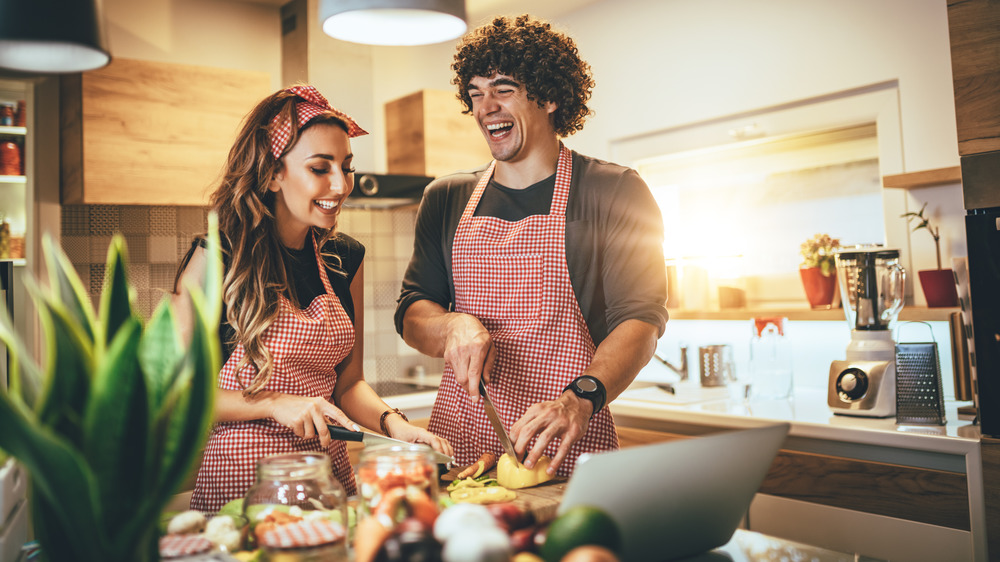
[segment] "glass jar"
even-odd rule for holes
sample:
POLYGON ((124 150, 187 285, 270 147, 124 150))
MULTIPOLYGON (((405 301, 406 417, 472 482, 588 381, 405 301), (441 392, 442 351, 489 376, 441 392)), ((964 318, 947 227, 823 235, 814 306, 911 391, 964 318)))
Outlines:
POLYGON ((260 547, 263 561, 281 560, 291 562, 347 560, 347 498, 342 485, 333 477, 329 456, 323 453, 305 452, 262 457, 257 463, 257 479, 245 496, 243 508, 251 529, 250 540, 260 547))
POLYGON ((753 334, 750 343, 750 369, 753 382, 752 396, 767 399, 786 399, 792 394, 793 375, 790 344, 788 343, 784 334, 786 319, 781 317, 752 318, 753 334))
POLYGON ((438 498, 439 492, 437 466, 431 447, 421 444, 399 444, 366 448, 361 454, 357 471, 360 500, 358 508, 359 517, 379 517, 385 525, 391 520, 394 525, 409 517, 415 517, 425 523, 432 523, 439 511, 438 498))

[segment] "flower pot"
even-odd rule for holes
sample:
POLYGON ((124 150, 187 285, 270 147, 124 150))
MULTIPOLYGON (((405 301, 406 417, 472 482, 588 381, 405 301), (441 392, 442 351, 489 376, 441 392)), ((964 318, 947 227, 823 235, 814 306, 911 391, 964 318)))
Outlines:
POLYGON ((928 307, 932 308, 943 307, 954 307, 958 306, 958 299, 953 271, 950 269, 938 269, 934 270, 922 270, 918 272, 921 285, 928 307))
POLYGON ((800 268, 799 270, 805 292, 811 308, 817 310, 828 309, 832 308, 836 292, 836 272, 833 270, 829 276, 823 275, 822 270, 817 267, 811 267, 809 268, 800 268))

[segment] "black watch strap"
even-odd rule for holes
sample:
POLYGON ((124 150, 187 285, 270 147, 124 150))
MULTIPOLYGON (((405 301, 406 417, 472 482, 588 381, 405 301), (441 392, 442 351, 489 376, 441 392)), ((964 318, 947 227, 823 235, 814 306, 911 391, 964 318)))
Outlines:
POLYGON ((606 389, 603 383, 598 379, 592 376, 586 375, 582 375, 569 384, 564 390, 569 390, 578 396, 591 401, 593 405, 593 411, 591 417, 602 409, 606 403, 607 397, 606 389))

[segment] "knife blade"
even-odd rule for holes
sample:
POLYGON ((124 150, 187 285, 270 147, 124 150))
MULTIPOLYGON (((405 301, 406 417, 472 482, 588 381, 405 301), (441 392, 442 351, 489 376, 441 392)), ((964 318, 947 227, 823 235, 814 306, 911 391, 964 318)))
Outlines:
POLYGON ((488 395, 485 385, 482 378, 479 379, 479 390, 483 400, 483 404, 485 412, 506 454, 520 463, 520 461, 505 429, 502 421, 491 400, 488 395))
MULTIPOLYGON (((377 434, 363 431, 354 431, 338 425, 327 424, 330 434, 332 438, 338 440, 360 442, 367 446, 371 446, 387 444, 411 446, 413 443, 391 438, 377 434)), ((432 449, 432 453, 436 464, 441 464, 450 467, 454 462, 454 458, 439 452, 432 449)))

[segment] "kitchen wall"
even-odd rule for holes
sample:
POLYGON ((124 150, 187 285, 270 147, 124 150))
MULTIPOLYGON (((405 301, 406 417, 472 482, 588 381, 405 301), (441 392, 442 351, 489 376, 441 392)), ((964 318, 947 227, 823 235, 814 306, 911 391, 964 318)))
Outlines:
MULTIPOLYGON (((734 0, 601 0, 551 19, 577 39, 583 57, 592 64, 597 83, 591 105, 595 112, 585 130, 567 139, 570 147, 601 158, 611 158, 612 143, 682 126, 889 81, 898 82, 902 157, 882 174, 950 166, 958 164, 945 0, 849 0, 800 3, 793 0, 746 2, 734 0)), ((268 71, 276 88, 281 86, 280 21, 276 5, 220 0, 104 0, 109 44, 117 57, 268 71)), ((370 105, 344 108, 373 132, 357 144, 359 170, 385 172, 384 103, 423 88, 450 89, 452 44, 402 48, 349 46, 321 36, 323 57, 370 55, 371 72, 331 82, 324 93, 338 100, 338 87, 350 88, 349 100, 370 99, 370 105)), ((387 283, 398 283, 399 263, 412 239, 412 229, 395 227, 408 222, 383 211, 369 211, 366 219, 345 213, 343 229, 365 241, 365 228, 392 228, 368 244, 370 260, 386 260, 380 268, 369 262, 366 297, 366 344, 370 361, 381 374, 396 358, 395 372, 402 372, 413 359, 412 352, 396 338, 391 345, 387 283), (392 246, 392 257, 381 257, 386 245, 392 246)), ((942 223, 943 252, 961 256, 964 249, 959 185, 910 191, 903 195, 915 210, 926 199, 942 223)), ((668 348, 687 333, 696 333, 701 324, 670 323, 662 345, 668 348)), ((916 237, 914 263, 919 269, 934 261, 931 242, 916 237)), ((121 214, 126 208, 65 210, 63 224, 71 213, 121 214)), ((843 323, 816 323, 809 326, 829 325, 828 341, 847 335, 843 323)), ((99 246, 106 235, 95 229, 88 247, 99 246)), ((827 346, 827 356, 842 354, 843 344, 827 346)), ((151 295, 160 288, 152 285, 141 289, 151 295)))

